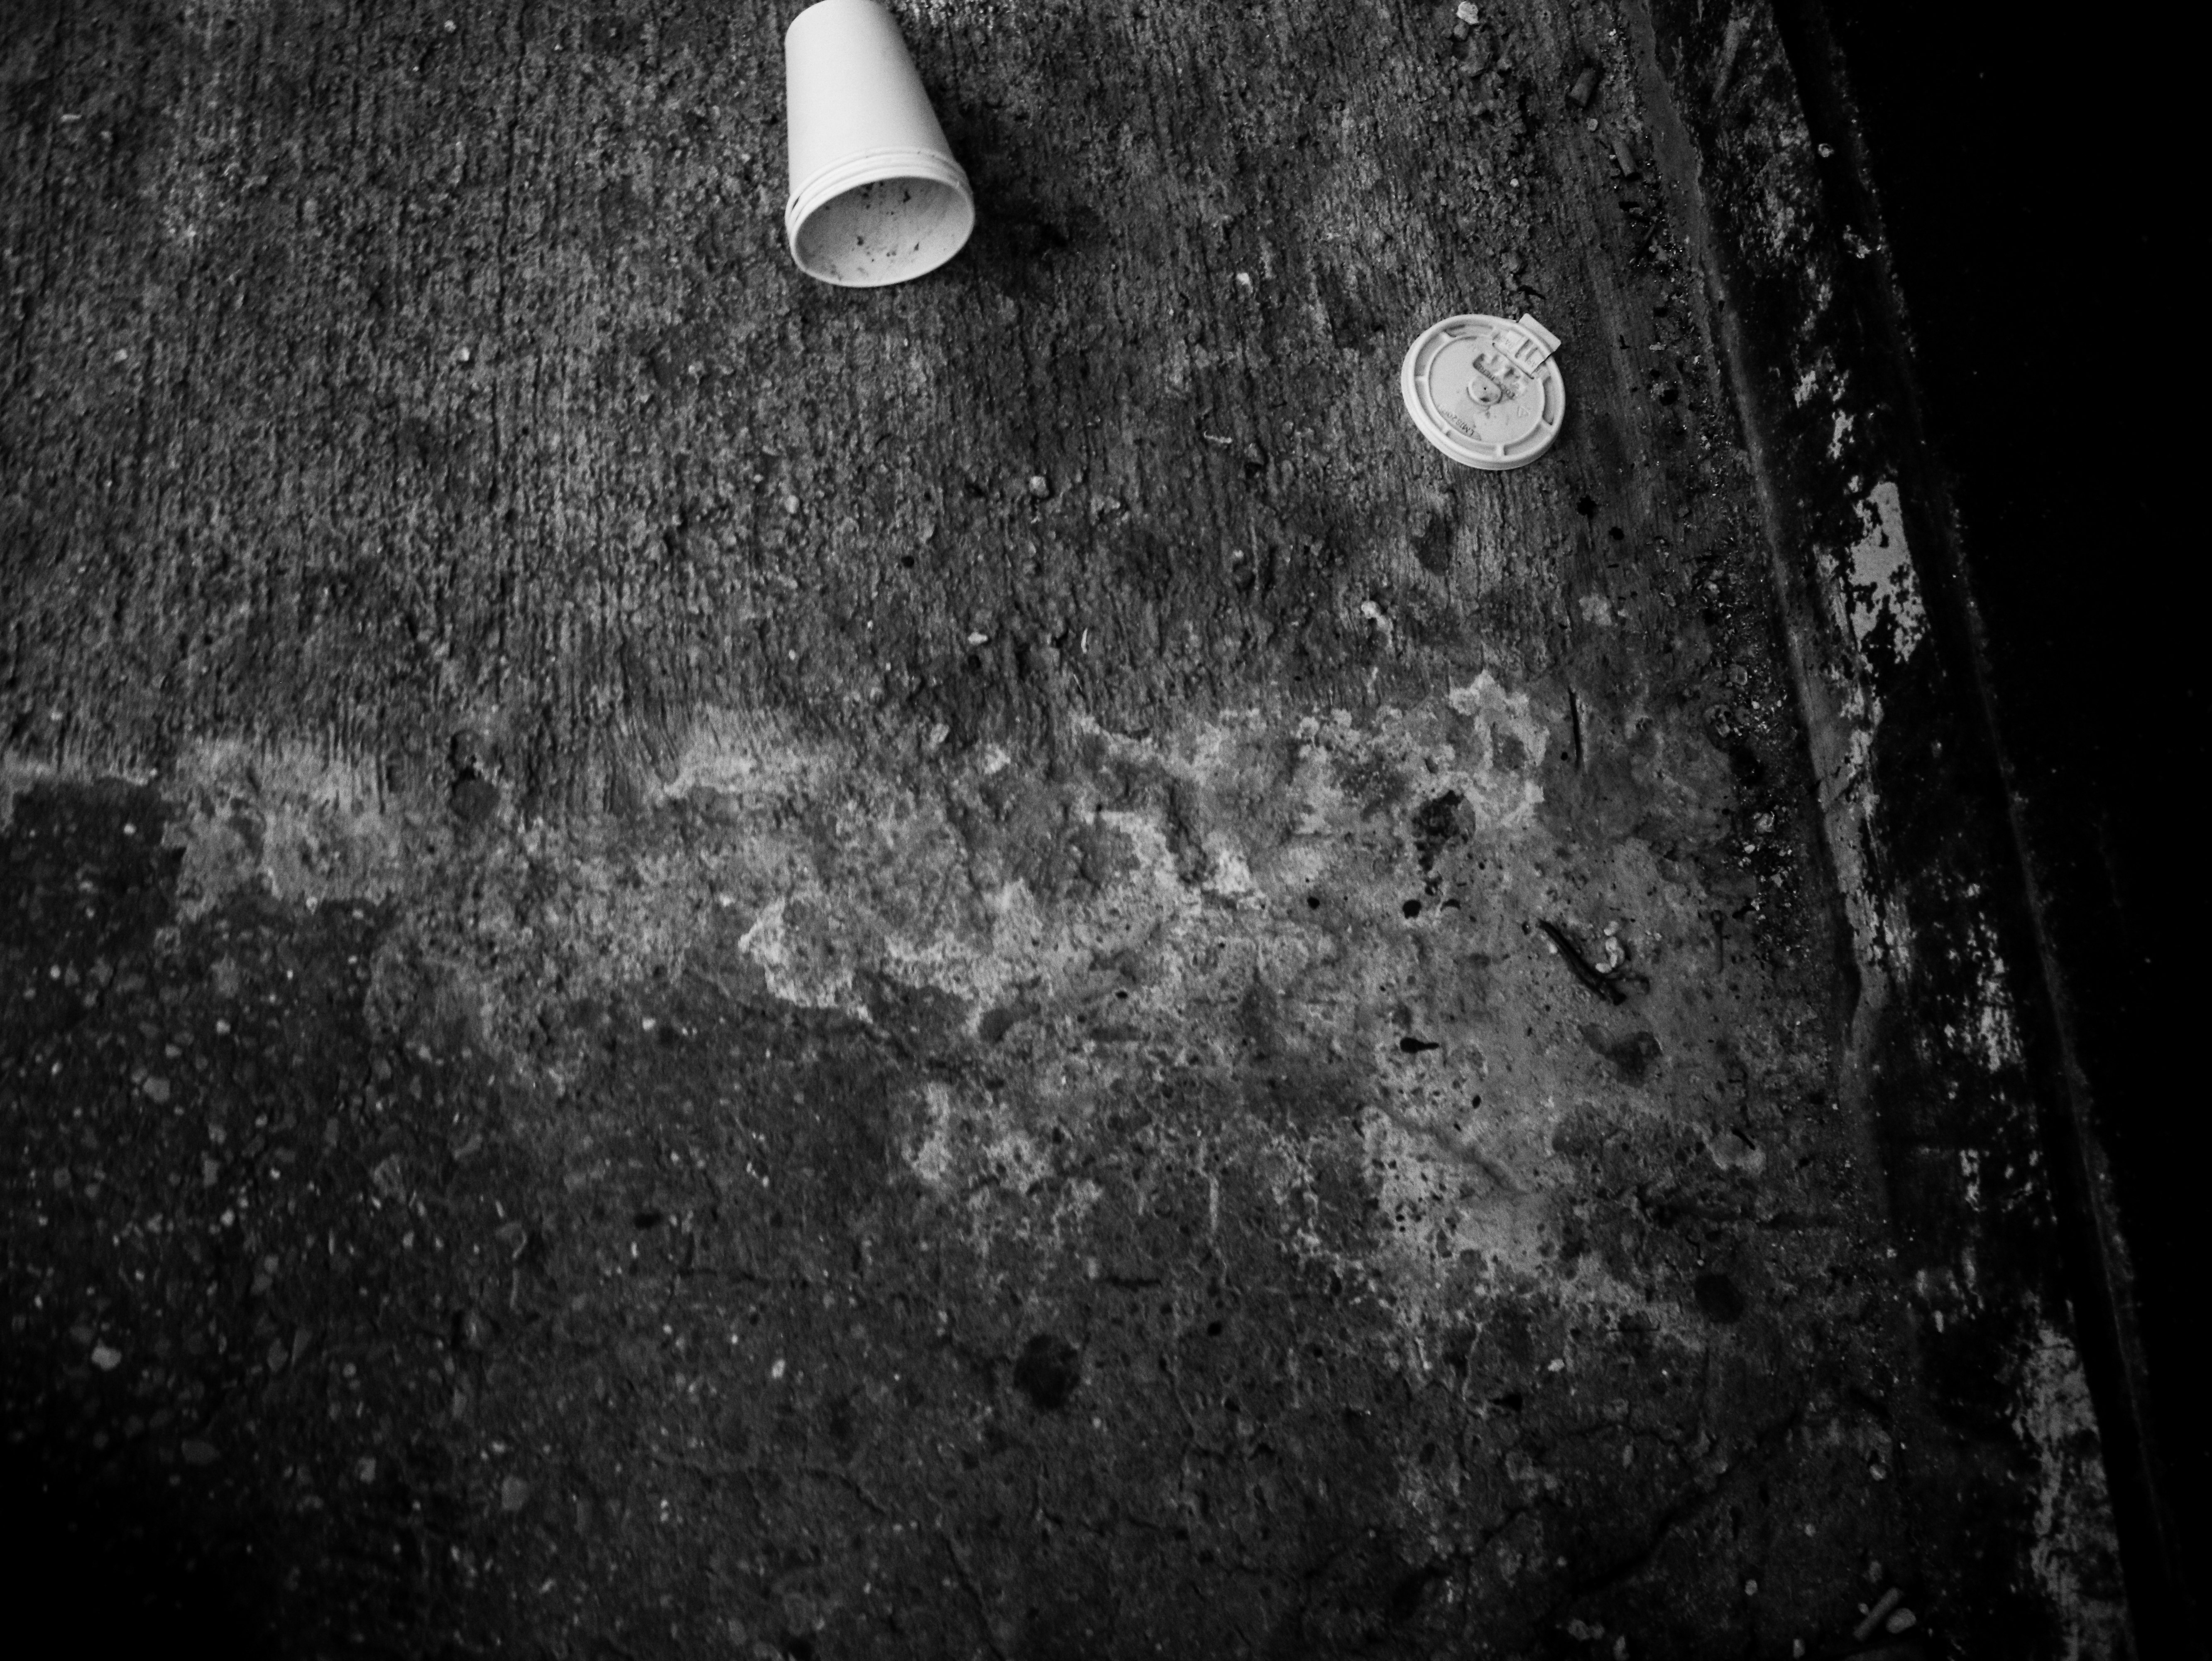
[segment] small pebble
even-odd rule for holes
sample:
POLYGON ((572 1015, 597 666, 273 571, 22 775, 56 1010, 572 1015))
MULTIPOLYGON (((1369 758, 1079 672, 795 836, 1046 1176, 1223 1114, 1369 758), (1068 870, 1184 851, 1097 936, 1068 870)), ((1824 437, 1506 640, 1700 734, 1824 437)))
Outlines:
POLYGON ((1049 495, 1050 488, 1048 481, 1042 474, 1030 476, 1027 482, 1027 488, 1031 496, 1041 499, 1049 495))
POLYGON ((1885 1630, 1892 1635, 1900 1634, 1912 1628, 1917 1623, 1917 1615, 1910 1608, 1899 1608, 1891 1615, 1885 1623, 1885 1630))
POLYGON ((1585 67, 1573 82, 1568 95, 1571 102, 1578 107, 1586 107, 1594 92, 1597 78, 1596 70, 1592 67, 1585 67))
POLYGON ((94 1366, 103 1372, 112 1371, 119 1365, 123 1358, 120 1353, 105 1343, 94 1347, 91 1352, 90 1359, 94 1366))

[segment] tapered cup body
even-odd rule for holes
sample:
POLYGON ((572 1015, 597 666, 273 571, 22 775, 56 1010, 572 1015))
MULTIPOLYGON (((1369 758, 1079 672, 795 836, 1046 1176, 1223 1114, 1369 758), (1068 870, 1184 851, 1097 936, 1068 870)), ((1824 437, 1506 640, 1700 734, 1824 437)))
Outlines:
POLYGON ((786 215, 787 240, 794 261, 808 276, 841 286, 874 287, 909 280, 939 267, 959 252, 972 231, 975 215, 968 177, 951 153, 896 22, 876 0, 821 0, 795 18, 785 34, 790 187, 786 215))

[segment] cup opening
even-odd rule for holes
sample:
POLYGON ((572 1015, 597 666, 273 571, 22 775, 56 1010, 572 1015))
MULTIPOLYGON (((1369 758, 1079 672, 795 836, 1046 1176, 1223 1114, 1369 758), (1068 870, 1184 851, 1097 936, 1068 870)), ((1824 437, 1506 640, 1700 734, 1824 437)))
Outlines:
POLYGON ((878 286, 911 279, 946 263, 963 246, 972 228, 973 207, 966 192, 943 179, 906 174, 867 181, 836 195, 806 215, 793 236, 793 256, 802 270, 818 279, 845 286, 878 286))

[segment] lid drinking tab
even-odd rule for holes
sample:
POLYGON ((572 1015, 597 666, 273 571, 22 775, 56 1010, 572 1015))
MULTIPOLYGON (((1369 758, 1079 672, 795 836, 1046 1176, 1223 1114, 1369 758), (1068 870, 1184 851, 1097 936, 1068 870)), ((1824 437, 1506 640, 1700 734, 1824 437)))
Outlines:
POLYGON ((1446 319, 1425 332, 1411 346, 1401 371, 1401 396, 1417 426, 1431 445, 1463 466, 1506 472, 1526 465, 1550 447, 1565 417, 1565 383, 1554 358, 1560 340, 1530 315, 1514 322, 1486 314, 1464 314, 1446 319))

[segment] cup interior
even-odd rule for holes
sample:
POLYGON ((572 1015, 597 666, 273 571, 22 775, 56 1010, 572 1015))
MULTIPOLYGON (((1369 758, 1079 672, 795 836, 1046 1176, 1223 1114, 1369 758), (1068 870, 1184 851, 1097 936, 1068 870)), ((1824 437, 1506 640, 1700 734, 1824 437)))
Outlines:
POLYGON ((793 254, 801 269, 817 278, 844 286, 878 286, 908 280, 941 265, 960 250, 973 227, 973 207, 967 194, 945 180, 919 176, 901 176, 867 181, 836 194, 805 216, 793 237, 793 254))

